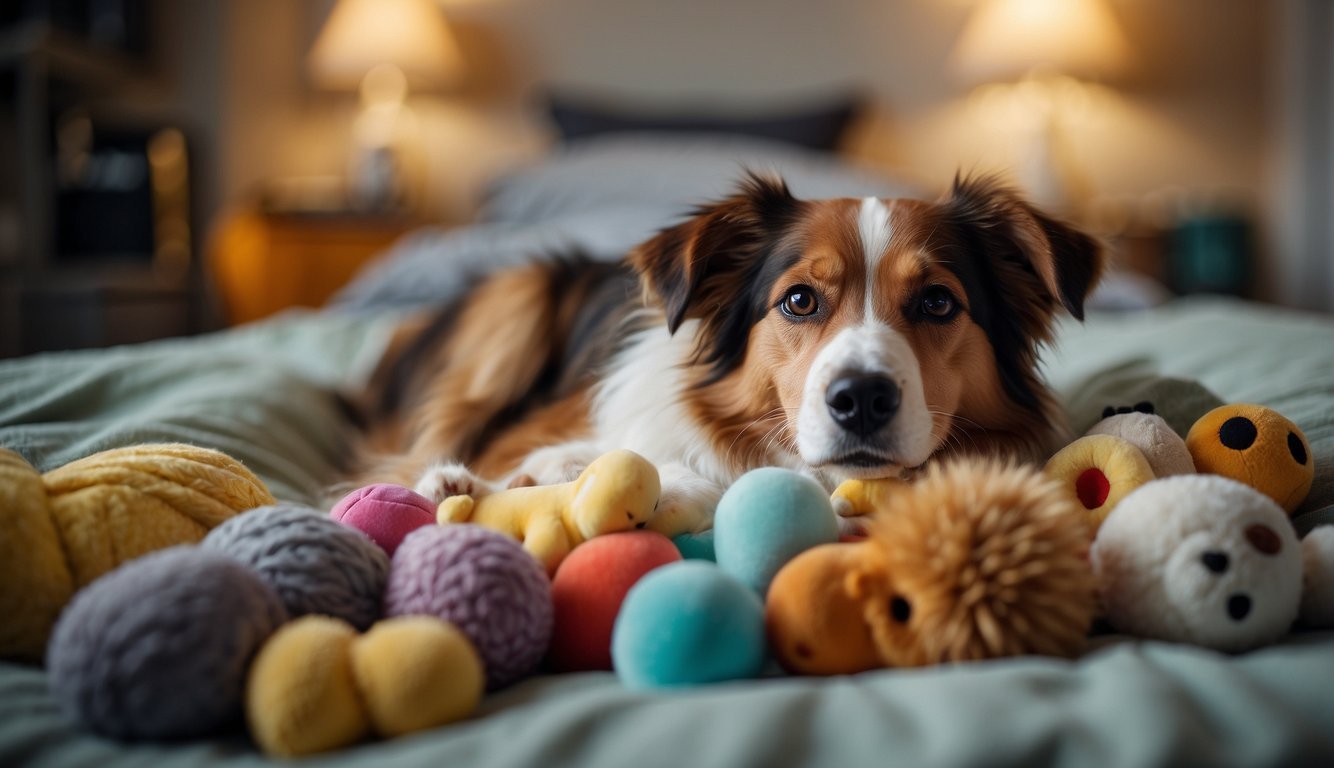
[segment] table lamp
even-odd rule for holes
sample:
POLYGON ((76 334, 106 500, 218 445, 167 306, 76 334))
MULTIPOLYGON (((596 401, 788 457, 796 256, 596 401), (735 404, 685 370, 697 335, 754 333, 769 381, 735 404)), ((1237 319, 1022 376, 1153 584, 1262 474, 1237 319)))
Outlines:
POLYGON ((1026 191, 1034 201, 1057 209, 1077 207, 1083 186, 1074 163, 1070 159, 1062 126, 1064 113, 1069 109, 1067 85, 1075 81, 1108 80, 1124 75, 1129 70, 1130 54, 1125 35, 1104 0, 980 0, 964 27, 952 53, 952 65, 956 75, 970 86, 991 83, 1019 83, 1028 93, 1033 118, 1032 143, 1018 175, 1026 191))
POLYGON ((458 47, 439 7, 431 0, 338 0, 308 57, 308 66, 315 83, 332 90, 360 90, 361 110, 353 129, 353 149, 349 172, 349 197, 356 206, 369 209, 388 209, 402 205, 404 178, 401 158, 415 119, 405 102, 409 90, 439 90, 455 84, 462 78, 463 64, 458 47))

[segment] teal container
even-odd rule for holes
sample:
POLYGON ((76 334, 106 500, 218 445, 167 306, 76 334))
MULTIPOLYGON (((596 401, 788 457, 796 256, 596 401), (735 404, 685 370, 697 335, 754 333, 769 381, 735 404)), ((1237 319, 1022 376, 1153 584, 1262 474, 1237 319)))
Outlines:
POLYGON ((1226 215, 1192 217, 1183 221, 1173 232, 1168 268, 1169 288, 1178 293, 1218 293, 1242 296, 1252 294, 1253 257, 1249 224, 1243 217, 1226 215))

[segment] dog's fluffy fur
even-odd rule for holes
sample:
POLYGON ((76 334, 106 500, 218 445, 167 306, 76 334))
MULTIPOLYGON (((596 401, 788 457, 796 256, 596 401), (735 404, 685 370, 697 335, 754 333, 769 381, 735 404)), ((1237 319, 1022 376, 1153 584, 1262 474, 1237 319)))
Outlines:
POLYGON ((669 532, 705 527, 722 488, 751 467, 773 465, 805 470, 831 485, 847 477, 895 476, 941 454, 976 453, 1038 460, 1065 436, 1052 399, 1036 371, 1039 346, 1050 339, 1054 315, 1061 307, 1077 317, 1102 268, 1101 250, 1092 238, 1043 214, 992 179, 958 180, 941 202, 880 198, 799 201, 780 180, 749 175, 732 196, 697 209, 693 216, 635 248, 622 264, 599 264, 576 258, 555 259, 491 276, 459 302, 402 328, 371 384, 371 426, 361 454, 361 481, 399 482, 436 498, 456 492, 484 492, 494 484, 564 482, 606 449, 621 447, 640 452, 659 466, 665 490, 654 528, 669 532))

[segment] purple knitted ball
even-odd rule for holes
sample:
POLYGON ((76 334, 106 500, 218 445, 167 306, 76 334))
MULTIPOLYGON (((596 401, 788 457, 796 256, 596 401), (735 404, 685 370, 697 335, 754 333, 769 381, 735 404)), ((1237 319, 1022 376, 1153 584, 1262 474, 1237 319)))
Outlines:
POLYGON ((56 624, 47 652, 49 688, 63 712, 96 733, 122 739, 176 739, 210 735, 241 722, 245 677, 251 661, 267 638, 289 617, 278 594, 253 571, 225 555, 193 546, 178 546, 147 554, 110 572, 77 593, 56 624))
POLYGON ((456 524, 421 528, 408 535, 394 554, 384 604, 387 616, 427 614, 454 624, 471 640, 481 656, 486 670, 488 689, 494 690, 517 681, 534 670, 546 653, 553 627, 553 608, 550 583, 542 566, 511 537, 476 525, 456 524))

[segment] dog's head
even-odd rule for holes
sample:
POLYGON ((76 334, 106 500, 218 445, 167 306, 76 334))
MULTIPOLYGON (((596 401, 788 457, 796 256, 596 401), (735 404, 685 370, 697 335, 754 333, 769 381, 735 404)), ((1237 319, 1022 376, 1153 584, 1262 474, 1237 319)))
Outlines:
POLYGON ((864 199, 798 200, 780 180, 750 175, 733 196, 697 210, 694 216, 640 246, 631 256, 650 300, 660 304, 673 333, 687 320, 698 320, 695 385, 699 389, 728 388, 727 397, 782 411, 782 437, 807 465, 837 477, 884 477, 921 464, 949 441, 1007 445, 1007 439, 1037 439, 1046 419, 1048 395, 1036 372, 1038 346, 1050 338, 1053 314, 1062 307, 1078 318, 1103 265, 1095 240, 1037 211, 993 179, 958 179, 943 201, 864 199))

